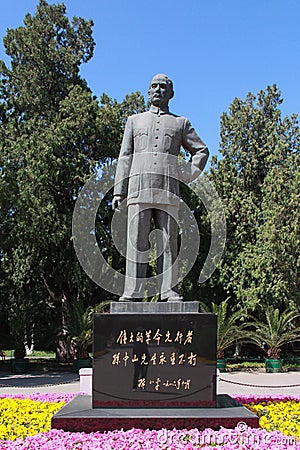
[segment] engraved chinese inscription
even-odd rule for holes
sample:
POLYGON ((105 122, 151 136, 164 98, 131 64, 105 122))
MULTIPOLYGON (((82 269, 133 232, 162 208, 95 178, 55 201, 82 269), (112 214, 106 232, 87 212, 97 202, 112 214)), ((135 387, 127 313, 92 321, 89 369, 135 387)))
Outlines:
POLYGON ((215 406, 215 350, 216 342, 215 317, 210 314, 190 314, 186 315, 174 314, 122 314, 104 315, 98 314, 95 318, 94 370, 93 391, 93 407, 123 407, 148 406, 173 407, 186 406, 190 407, 209 406, 215 406))

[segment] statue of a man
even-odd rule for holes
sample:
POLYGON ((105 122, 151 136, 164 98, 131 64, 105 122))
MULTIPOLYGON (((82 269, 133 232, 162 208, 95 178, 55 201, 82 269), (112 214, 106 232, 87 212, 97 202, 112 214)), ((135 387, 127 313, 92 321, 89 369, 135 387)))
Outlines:
POLYGON ((178 275, 176 266, 178 233, 177 219, 179 208, 179 179, 187 183, 195 179, 202 172, 208 158, 208 149, 189 122, 185 117, 177 116, 169 111, 168 102, 174 95, 172 82, 164 73, 153 76, 148 93, 151 105, 149 111, 129 117, 126 124, 116 172, 112 209, 118 209, 123 200, 127 199, 128 213, 127 247, 126 260, 126 274, 124 291, 119 301, 135 301, 144 297, 144 284, 147 270, 149 243, 149 237, 152 218, 156 229, 161 231, 162 238, 157 242, 157 255, 158 290, 161 301, 183 301, 178 292, 178 275), (181 146, 192 155, 191 162, 182 174, 177 161, 181 146))

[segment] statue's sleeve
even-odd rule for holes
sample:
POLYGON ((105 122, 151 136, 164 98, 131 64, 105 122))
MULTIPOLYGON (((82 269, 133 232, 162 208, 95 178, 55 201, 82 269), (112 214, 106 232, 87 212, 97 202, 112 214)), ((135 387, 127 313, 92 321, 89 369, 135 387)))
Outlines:
POLYGON ((126 124, 123 137, 121 148, 118 160, 115 178, 114 191, 114 195, 120 195, 125 198, 127 197, 128 189, 128 179, 130 171, 132 161, 133 151, 133 142, 132 122, 131 117, 129 117, 126 124))
POLYGON ((191 162, 192 166, 199 169, 202 172, 206 164, 209 154, 208 148, 202 140, 198 135, 195 130, 187 119, 185 119, 184 127, 183 129, 182 144, 183 148, 189 152, 192 156, 191 162))

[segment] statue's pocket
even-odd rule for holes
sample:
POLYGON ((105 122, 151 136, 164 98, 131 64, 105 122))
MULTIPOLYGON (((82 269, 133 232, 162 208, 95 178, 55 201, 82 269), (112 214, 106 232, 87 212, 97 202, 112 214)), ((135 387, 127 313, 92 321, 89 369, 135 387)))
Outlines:
POLYGON ((166 128, 164 132, 164 150, 169 150, 173 147, 177 147, 179 144, 179 132, 175 129, 170 128, 166 128))
POLYGON ((144 150, 145 149, 147 145, 148 135, 148 129, 146 128, 139 128, 134 130, 134 147, 135 151, 142 150, 144 150))

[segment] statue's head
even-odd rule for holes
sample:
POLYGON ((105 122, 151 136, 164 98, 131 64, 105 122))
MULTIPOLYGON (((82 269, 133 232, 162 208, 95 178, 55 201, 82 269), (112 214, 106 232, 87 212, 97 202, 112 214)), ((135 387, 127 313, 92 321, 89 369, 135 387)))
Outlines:
POLYGON ((150 83, 149 91, 148 92, 150 103, 156 106, 160 107, 167 106, 169 101, 174 95, 173 84, 171 80, 167 76, 163 74, 156 74, 152 79, 150 83))

